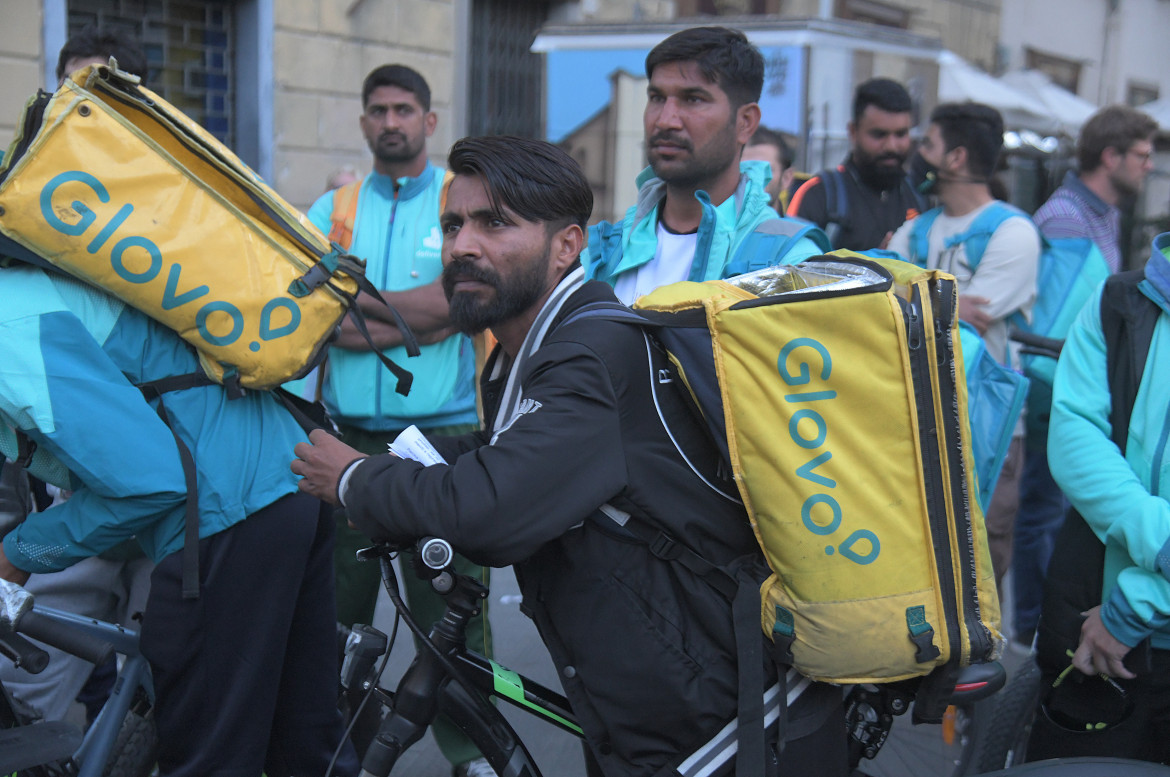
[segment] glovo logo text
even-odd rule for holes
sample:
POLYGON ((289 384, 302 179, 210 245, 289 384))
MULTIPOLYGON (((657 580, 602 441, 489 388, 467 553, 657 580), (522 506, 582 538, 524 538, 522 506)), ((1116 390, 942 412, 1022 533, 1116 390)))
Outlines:
MULTIPOLYGON (((98 229, 84 249, 91 254, 97 254, 113 241, 109 248, 109 262, 114 272, 126 282, 144 286, 154 292, 162 310, 171 311, 187 305, 198 304, 195 319, 199 335, 211 345, 221 347, 235 343, 245 332, 245 315, 237 306, 225 300, 206 299, 212 292, 208 285, 200 285, 182 290, 182 266, 177 262, 168 263, 157 243, 144 236, 120 234, 119 230, 134 210, 133 204, 125 203, 103 224, 99 225, 99 214, 78 199, 69 205, 80 217, 74 224, 63 220, 52 205, 57 189, 66 184, 79 184, 86 187, 102 205, 112 202, 108 190, 94 175, 81 171, 65 171, 52 178, 40 192, 40 211, 49 226, 67 236, 81 238, 94 226, 98 229)), ((287 336, 298 328, 301 318, 300 308, 292 298, 277 297, 267 301, 260 312, 259 339, 268 341, 287 336), (279 313, 279 318, 288 318, 286 322, 273 327, 273 318, 279 313)), ((247 346, 254 352, 260 349, 260 342, 254 341, 247 346)), ((149 299, 152 295, 146 292, 142 298, 149 299)))
POLYGON ((797 477, 808 484, 808 495, 800 507, 802 524, 811 533, 828 540, 825 550, 826 555, 838 555, 860 565, 867 565, 876 560, 880 552, 879 538, 872 530, 861 528, 855 529, 839 542, 842 533, 848 530, 841 506, 832 493, 838 482, 827 474, 832 471, 833 454, 830 447, 828 418, 837 410, 837 392, 831 387, 832 363, 830 352, 823 344, 812 338, 802 337, 788 341, 780 351, 777 363, 780 377, 786 385, 796 390, 784 396, 785 403, 800 406, 791 414, 788 425, 789 438, 801 449, 807 451, 810 458, 794 470, 797 477))

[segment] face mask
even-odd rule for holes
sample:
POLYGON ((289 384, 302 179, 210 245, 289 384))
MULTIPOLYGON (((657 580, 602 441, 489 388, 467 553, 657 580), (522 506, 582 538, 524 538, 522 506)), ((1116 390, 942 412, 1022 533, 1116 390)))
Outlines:
POLYGON ((918 192, 925 195, 934 193, 937 185, 938 168, 925 159, 921 154, 916 153, 911 161, 908 175, 912 186, 918 192))

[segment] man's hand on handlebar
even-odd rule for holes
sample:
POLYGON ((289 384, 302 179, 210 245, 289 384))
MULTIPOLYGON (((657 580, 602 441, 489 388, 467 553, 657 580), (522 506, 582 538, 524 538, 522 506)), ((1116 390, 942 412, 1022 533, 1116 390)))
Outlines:
POLYGON ((310 432, 309 441, 297 444, 294 449, 294 454, 297 458, 291 463, 291 470, 302 478, 299 484, 299 489, 323 501, 336 505, 340 504, 338 488, 341 477, 350 464, 367 456, 320 429, 310 432))

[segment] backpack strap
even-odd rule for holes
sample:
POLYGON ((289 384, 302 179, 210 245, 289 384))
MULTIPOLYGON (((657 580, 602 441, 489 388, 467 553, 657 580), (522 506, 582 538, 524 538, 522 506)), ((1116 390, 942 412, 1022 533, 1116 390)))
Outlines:
MULTIPOLYGON (((341 187, 334 192, 333 203, 333 208, 330 219, 331 227, 328 237, 331 243, 337 243, 343 250, 348 251, 351 246, 357 211, 358 197, 362 181, 359 179, 341 187)), ((449 180, 445 179, 443 189, 444 200, 449 180)))
MULTIPOLYGON (((163 395, 170 392, 218 384, 203 372, 199 371, 136 384, 146 400, 158 400, 156 412, 172 434, 178 450, 183 470, 186 490, 184 526, 184 541, 181 560, 182 574, 182 598, 189 600, 199 599, 199 534, 198 483, 193 454, 171 423, 163 401, 163 395)), ((318 411, 311 410, 311 404, 293 396, 284 390, 279 388, 271 392, 307 433, 316 428, 332 429, 323 408, 318 411)))
POLYGON ((830 243, 836 247, 841 233, 849 224, 849 210, 847 186, 843 173, 840 168, 829 168, 819 173, 824 189, 826 208, 826 223, 824 230, 830 243))
MULTIPOLYGON (((604 522, 601 530, 613 532, 610 522, 642 542, 656 558, 681 565, 719 591, 730 602, 737 657, 738 687, 736 774, 765 775, 766 749, 764 703, 765 688, 763 639, 759 625, 759 583, 751 575, 750 555, 727 566, 715 565, 656 525, 606 504, 595 515, 595 520, 604 522)), ((777 737, 778 748, 783 746, 787 716, 781 712, 777 737)), ((783 694, 788 694, 784 683, 787 665, 778 665, 778 673, 783 694)), ((675 768, 669 764, 656 777, 676 774, 675 768)))
POLYGON ((942 208, 934 208, 923 213, 912 221, 909 239, 909 253, 908 260, 920 267, 926 267, 929 254, 929 235, 935 221, 942 211, 942 208))
POLYGON ((966 259, 972 272, 975 271, 986 249, 987 244, 994 233, 1004 221, 1014 216, 1026 216, 1023 212, 999 200, 993 202, 976 217, 966 231, 949 237, 944 241, 947 249, 959 244, 964 245, 966 259))
POLYGON ((184 527, 184 541, 181 559, 182 599, 187 600, 197 600, 200 594, 199 535, 200 525, 198 505, 198 484, 193 454, 170 422, 162 397, 164 392, 214 384, 204 373, 192 373, 148 382, 137 385, 146 400, 157 399, 157 414, 172 434, 178 450, 183 471, 186 489, 184 527))
POLYGON ((832 246, 824 231, 814 224, 798 218, 787 217, 763 220, 740 244, 724 273, 724 277, 730 277, 783 264, 785 256, 804 238, 811 240, 823 254, 832 250, 832 246))

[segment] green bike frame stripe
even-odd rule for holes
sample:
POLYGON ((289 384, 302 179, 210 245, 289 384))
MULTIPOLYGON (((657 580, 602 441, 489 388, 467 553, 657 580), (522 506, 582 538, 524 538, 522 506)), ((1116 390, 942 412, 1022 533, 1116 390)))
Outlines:
POLYGON ((493 671, 494 693, 510 700, 533 711, 540 716, 556 721, 561 725, 583 735, 581 728, 574 723, 539 706, 528 699, 524 691, 522 677, 518 674, 491 659, 490 664, 493 671))

